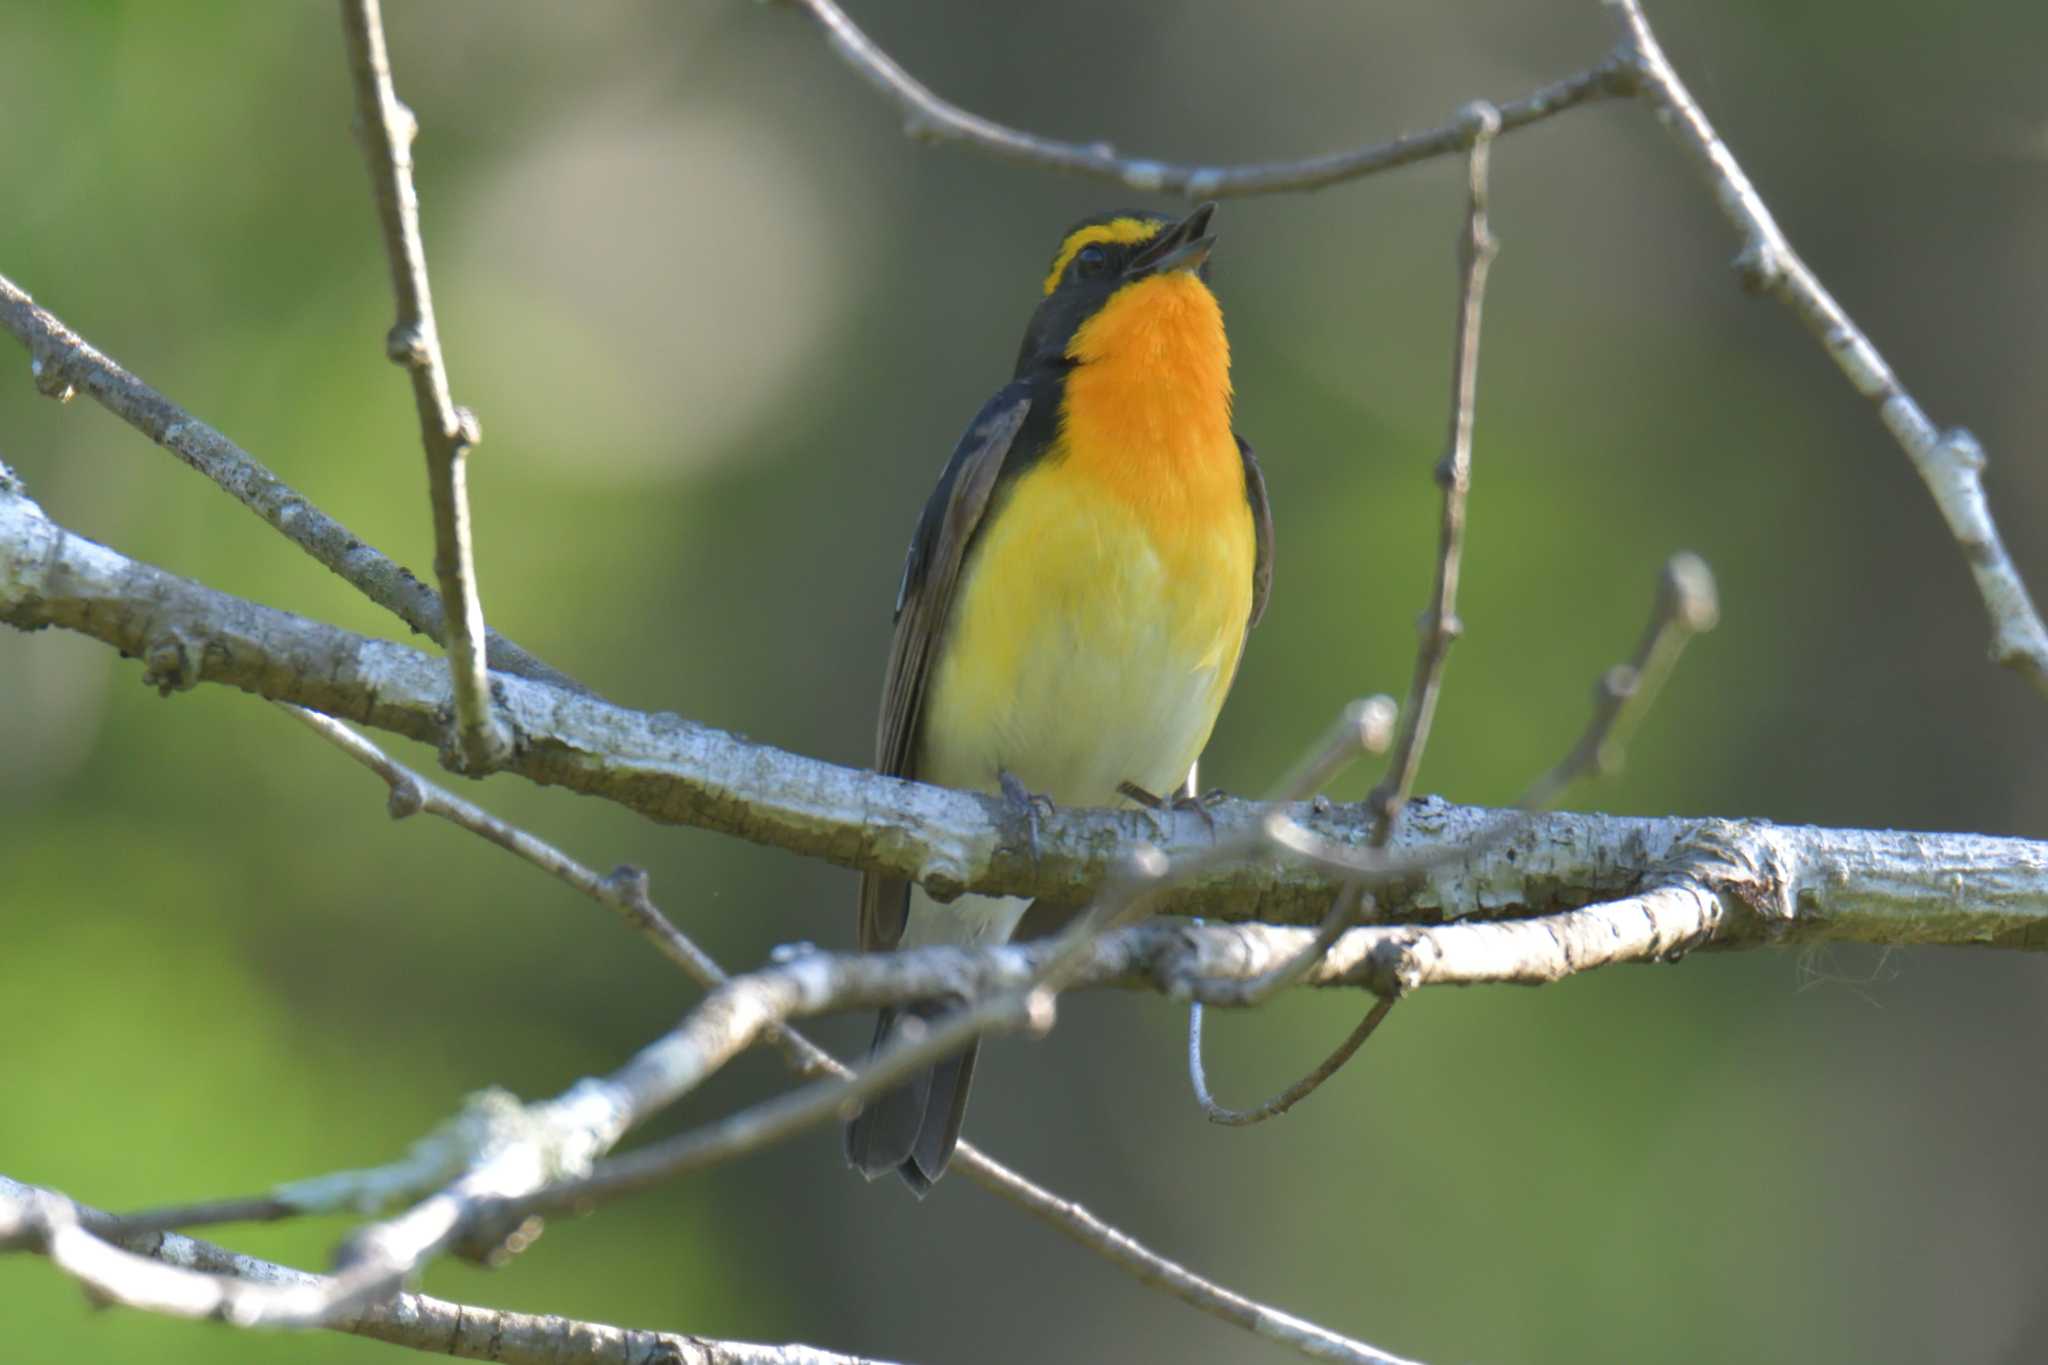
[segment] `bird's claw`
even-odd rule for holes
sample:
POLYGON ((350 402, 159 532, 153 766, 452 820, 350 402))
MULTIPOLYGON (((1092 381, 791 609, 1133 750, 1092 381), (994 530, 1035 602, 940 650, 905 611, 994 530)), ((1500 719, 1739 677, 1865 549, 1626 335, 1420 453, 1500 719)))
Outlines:
POLYGON ((1215 818, 1211 808, 1228 794, 1221 788, 1213 788, 1198 795, 1177 791, 1170 797, 1163 798, 1131 781, 1119 782, 1118 793, 1145 809, 1153 818, 1154 827, 1160 834, 1161 842, 1165 842, 1171 833, 1170 826, 1162 827, 1159 817, 1189 811, 1202 818, 1213 843, 1216 831, 1215 818))
POLYGON ((1021 781, 1005 769, 998 772, 998 783, 1004 799, 1019 816, 1025 827, 1027 849, 1034 868, 1038 866, 1040 858, 1040 812, 1049 818, 1057 808, 1049 797, 1030 792, 1021 781))

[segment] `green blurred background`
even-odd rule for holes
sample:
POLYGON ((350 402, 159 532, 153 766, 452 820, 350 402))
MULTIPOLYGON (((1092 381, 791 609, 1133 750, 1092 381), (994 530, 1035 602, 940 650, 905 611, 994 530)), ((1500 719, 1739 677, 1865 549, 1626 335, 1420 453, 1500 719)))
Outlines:
MULTIPOLYGON (((849 764, 866 762, 893 588, 914 513, 964 421, 1003 378, 1059 229, 1127 193, 916 144, 797 13, 741 3, 467 4, 392 4, 397 81, 423 122, 419 178, 454 391, 484 423, 473 479, 485 600, 495 625, 609 694, 849 764)), ((992 1046, 969 1135, 1224 1283, 1429 1361, 2032 1360, 2048 1356, 2044 965, 2009 953, 1749 953, 1605 973, 1549 990, 1426 993, 1331 1086, 1283 1121, 1241 1132, 1205 1124, 1185 1090, 1179 1010, 1149 996, 1075 999, 1048 1041, 992 1046)), ((1876 418, 1784 311, 1743 297, 1724 268, 1735 244, 1677 148, 1638 107, 1581 110, 1500 144, 1464 619, 1422 785, 1460 801, 1504 801, 1577 732, 1591 678, 1631 643, 1663 556, 1695 548, 1720 572, 1726 623, 1693 650, 1618 780, 1576 796, 1597 809, 2048 835, 2048 705, 1983 660, 1987 629, 1960 556, 1876 418)), ((112 1207, 221 1195, 392 1155, 484 1084, 542 1096, 612 1066, 688 1008, 694 993, 601 912, 451 827, 387 821, 378 784, 269 707, 215 688, 162 701, 97 643, 0 635, 0 1170, 112 1207)), ((381 348, 391 313, 331 4, 10 3, 0 4, 0 271, 388 552, 421 569, 431 556, 411 400, 381 348)), ((2045 356, 2048 8, 1676 1, 1655 7, 1665 41, 1801 248, 1929 407, 1981 436, 2007 541, 2037 588, 2048 589, 2045 356)), ((1256 791, 1348 696, 1403 686, 1428 576, 1451 322, 1460 169, 1447 161, 1309 195, 1226 204, 1216 273, 1236 344, 1240 426, 1264 455, 1279 523, 1278 588, 1203 770, 1211 782, 1256 791)), ((435 1266, 425 1288, 464 1301, 930 1361, 1285 1359, 1129 1280, 956 1177, 924 1204, 849 1176, 821 1132, 592 1217, 560 1224, 508 1271, 435 1266)), ((1597 59, 1611 35, 1592 1, 1240 5, 868 4, 855 16, 937 90, 1022 126, 1188 159, 1311 153, 1441 121, 1472 96, 1506 99, 1597 59)), ((207 484, 90 404, 41 400, 12 341, 0 345, 0 452, 69 527, 212 585, 368 632, 395 626, 207 484)), ((850 874, 498 778, 470 792, 597 865, 645 864, 669 913, 737 969, 789 939, 849 946, 850 874)), ((44 1263, 0 1258, 0 1356, 9 1361, 390 1361, 395 1348, 330 1336, 260 1338, 88 1308, 44 1263)), ((1358 1003, 1326 996, 1215 1021, 1212 1078, 1237 1103, 1282 1085, 1349 1027, 1358 1003)), ((697 1122, 786 1084, 768 1058, 748 1058, 670 1119, 697 1122)), ((237 1247, 318 1265, 340 1225, 235 1231, 237 1247)))

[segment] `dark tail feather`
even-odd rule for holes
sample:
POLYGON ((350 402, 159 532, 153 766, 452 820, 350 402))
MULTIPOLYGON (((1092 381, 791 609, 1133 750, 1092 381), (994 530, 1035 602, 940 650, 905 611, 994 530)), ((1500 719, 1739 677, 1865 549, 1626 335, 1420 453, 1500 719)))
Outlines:
MULTIPOLYGON (((978 1048, 977 1043, 956 1056, 940 1062, 871 1100, 846 1129, 845 1145, 848 1162, 870 1180, 895 1170, 920 1199, 944 1172, 959 1138, 978 1048)), ((892 1036, 900 1011, 886 1008, 879 1016, 872 1049, 881 1049, 892 1036)), ((944 1005, 919 1006, 910 1009, 918 1017, 932 1019, 947 1011, 944 1005)))

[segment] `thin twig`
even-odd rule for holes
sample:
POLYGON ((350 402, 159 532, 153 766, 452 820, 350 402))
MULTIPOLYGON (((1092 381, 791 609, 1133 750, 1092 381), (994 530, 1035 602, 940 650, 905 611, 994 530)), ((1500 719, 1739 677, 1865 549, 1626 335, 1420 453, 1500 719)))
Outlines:
MULTIPOLYGON (((1385 848, 1411 795, 1431 729, 1449 649, 1463 629, 1455 612, 1471 474, 1471 455, 1483 305, 1489 265, 1499 249, 1488 222, 1490 144, 1504 126, 1500 110, 1477 101, 1463 110, 1459 121, 1467 135, 1467 206, 1459 239, 1459 287, 1447 438, 1433 475, 1443 494, 1432 600, 1418 623, 1421 638, 1388 769, 1365 801, 1374 822, 1370 845, 1385 848)), ((1245 1110, 1219 1106, 1207 1092, 1201 1065, 1203 1010, 1199 1003, 1190 1006, 1189 1037, 1190 1077, 1199 1105, 1213 1122, 1242 1127, 1283 1114, 1337 1072, 1379 1025, 1393 1002, 1384 999, 1376 1004, 1343 1042, 1316 1068, 1271 1099, 1245 1110)), ((1349 888, 1336 898, 1315 940, 1298 960, 1278 967, 1257 989, 1270 994, 1292 982, 1353 923, 1363 893, 1349 888)))
POLYGON ((1105 1223, 1080 1204, 1056 1196, 990 1160, 963 1142, 955 1152, 955 1164, 992 1192, 1002 1196, 1076 1242, 1129 1271, 1136 1278, 1214 1316, 1315 1359, 1345 1362, 1349 1365, 1412 1365, 1407 1361, 1232 1292, 1151 1251, 1117 1229, 1105 1223))
POLYGON ((1474 104, 1462 116, 1469 140, 1466 213, 1459 239, 1460 284, 1454 342, 1454 364, 1446 445, 1433 473, 1442 493, 1438 549, 1431 602, 1418 622, 1421 640, 1386 775, 1366 800, 1375 820, 1374 845, 1385 846, 1411 793, 1428 740, 1448 651, 1463 629, 1455 611, 1471 473, 1471 451, 1482 313, 1488 268, 1499 247, 1488 226, 1488 177, 1490 144, 1502 125, 1499 112, 1486 104, 1474 104))
MULTIPOLYGON (((436 644, 445 644, 445 620, 440 595, 319 508, 215 428, 186 411, 101 352, 4 276, 0 276, 0 324, 29 350, 33 378, 41 392, 65 402, 79 390, 235 498, 316 561, 436 644)), ((491 668, 587 696, 589 689, 496 632, 486 630, 488 657, 491 668)))
POLYGON ((1743 241, 1735 262, 1747 289, 1777 298, 1799 318, 1858 392, 1870 402, 1927 487, 1974 577, 1993 627, 1991 658, 2023 674, 2037 690, 2048 696, 2048 632, 1992 518, 1983 482, 1984 452, 1974 436, 1962 427, 1939 431, 1878 351, 1792 247, 1758 192, 1668 61, 1637 0, 1605 0, 1614 10, 1624 35, 1621 55, 1629 67, 1628 80, 1678 140, 1714 190, 1716 201, 1743 241))
POLYGON ((1516 807, 1532 812, 1548 808, 1575 782, 1588 777, 1606 777, 1620 770, 1628 737, 1647 713, 1692 636, 1712 630, 1719 620, 1718 592, 1710 568, 1698 555, 1683 551, 1669 559, 1660 575, 1652 610, 1632 658, 1602 674, 1595 687, 1593 712, 1575 747, 1525 792, 1516 807))
POLYGON ((449 605, 446 645, 455 701, 455 756, 463 769, 477 776, 502 766, 512 750, 512 735, 494 713, 483 647, 485 625, 474 565, 466 481, 466 457, 480 437, 475 417, 452 400, 431 298, 411 165, 417 120, 395 95, 378 0, 342 0, 341 9, 364 148, 397 302, 398 318, 387 338, 387 354, 411 375, 425 452, 435 537, 435 569, 442 596, 449 605))
MULTIPOLYGON (((1199 1003, 1190 1006, 1188 1050, 1189 1079, 1197 1101, 1210 1121, 1223 1126, 1250 1126, 1286 1112, 1340 1070, 1373 1033, 1391 1010, 1398 996, 1390 995, 1379 998, 1335 1049, 1323 1061, 1282 1091, 1255 1106, 1239 1110, 1217 1103, 1208 1089, 1203 1059, 1202 1036, 1203 1011, 1199 1003)), ((1321 960, 1328 946, 1318 942, 1300 956, 1314 955, 1311 960, 1321 960)))
POLYGON ((1391 742, 1398 713, 1394 702, 1383 694, 1348 702, 1325 732, 1302 757, 1268 792, 1269 801, 1296 801, 1315 796, 1362 755, 1385 753, 1391 742))
MULTIPOLYGON (((835 53, 904 112, 906 134, 922 141, 956 141, 1016 163, 1110 180, 1140 192, 1180 194, 1190 199, 1211 199, 1314 189, 1467 149, 1471 131, 1463 119, 1442 127, 1351 150, 1300 159, 1224 165, 1185 164, 1121 156, 1106 142, 1076 143, 1047 138, 995 122, 941 99, 907 72, 850 19, 833 0, 797 0, 824 29, 835 53)), ((1588 70, 1498 106, 1502 132, 1526 127, 1589 101, 1628 94, 1626 64, 1612 56, 1588 70)))
POLYGON ((304 1216, 307 1211, 294 1202, 269 1194, 257 1196, 158 1206, 121 1215, 80 1214, 83 1227, 96 1236, 118 1242, 165 1231, 217 1225, 276 1222, 304 1216))
POLYGON ((672 963, 687 972, 700 971, 709 961, 647 898, 645 872, 625 865, 601 877, 553 846, 418 775, 346 725, 318 713, 287 704, 281 708, 380 777, 389 786, 388 809, 395 820, 421 812, 441 817, 506 849, 613 911, 672 963))

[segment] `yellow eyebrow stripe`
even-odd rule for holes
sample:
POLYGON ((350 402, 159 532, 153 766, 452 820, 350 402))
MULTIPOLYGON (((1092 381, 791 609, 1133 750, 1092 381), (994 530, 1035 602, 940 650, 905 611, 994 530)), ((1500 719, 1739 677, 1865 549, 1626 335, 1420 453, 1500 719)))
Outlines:
POLYGON ((1063 242, 1044 284, 1044 294, 1049 295, 1054 291, 1062 275, 1079 251, 1091 244, 1131 244, 1147 241, 1158 233, 1165 224, 1156 220, 1125 217, 1081 228, 1071 233, 1063 242))

